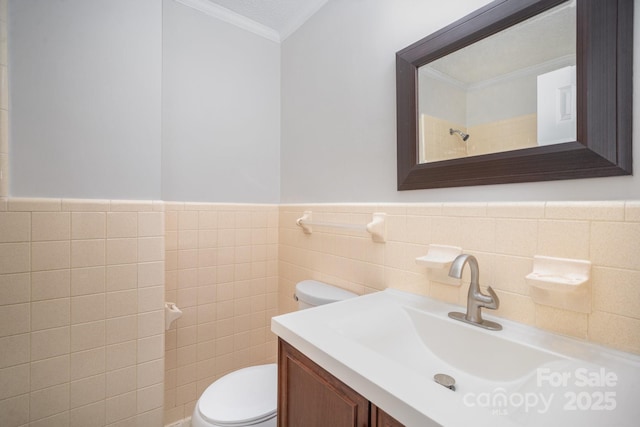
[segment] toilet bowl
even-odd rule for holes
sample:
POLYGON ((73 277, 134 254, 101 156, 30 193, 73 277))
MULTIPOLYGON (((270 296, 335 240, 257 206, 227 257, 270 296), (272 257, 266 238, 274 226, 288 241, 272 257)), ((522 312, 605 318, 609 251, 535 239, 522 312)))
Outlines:
POLYGON ((268 364, 244 368, 230 373, 217 380, 206 389, 198 401, 191 420, 192 427, 239 427, 243 426, 262 427, 276 427, 277 389, 277 364, 268 364))
MULTIPOLYGON (((212 383, 202 394, 195 406, 191 421, 192 427, 277 427, 277 364, 267 364, 240 369, 224 376, 212 383)), ((298 303, 298 308, 303 309, 356 297, 354 293, 320 282, 312 280, 306 280, 297 284, 294 297, 298 303)))

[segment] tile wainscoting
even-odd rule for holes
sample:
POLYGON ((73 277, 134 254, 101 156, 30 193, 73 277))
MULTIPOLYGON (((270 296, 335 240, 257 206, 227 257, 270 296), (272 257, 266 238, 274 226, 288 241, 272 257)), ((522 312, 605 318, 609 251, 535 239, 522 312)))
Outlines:
POLYGON ((247 366, 275 362, 277 351, 275 337, 270 331, 270 318, 277 314, 278 270, 278 205, 183 203, 166 202, 166 300, 177 303, 184 315, 175 322, 166 334, 165 424, 170 424, 189 417, 198 398, 211 383, 228 372, 247 366))
MULTIPOLYGON (((428 243, 456 245, 479 258, 481 286, 492 285, 503 301, 498 316, 639 354, 640 350, 640 202, 565 202, 402 204, 315 204, 277 205, 47 199, 0 199, 0 345, 4 350, 0 355, 0 418, 6 426, 159 426, 174 423, 189 417, 200 394, 211 382, 228 372, 249 365, 276 361, 276 338, 270 331, 270 317, 297 309, 292 296, 296 282, 312 277, 362 294, 390 287, 426 295, 464 306, 468 286, 446 286, 413 259, 426 254, 428 243), (579 313, 534 304, 523 277, 531 271, 534 254, 592 260, 591 313, 579 313), (316 227, 313 234, 305 235, 295 222, 305 210, 312 210, 315 221, 366 224, 374 212, 387 212, 387 243, 374 243, 367 234, 316 227), (185 314, 164 333, 163 301, 175 301, 185 314)), ((462 283, 468 283, 468 270, 462 283)))
POLYGON ((164 338, 163 320, 164 284, 164 216, 162 202, 40 199, 0 199, 0 354, 0 418, 2 426, 131 426, 150 427, 163 425, 164 338))
POLYGON ((434 280, 427 268, 415 264, 415 258, 425 255, 429 244, 457 245, 478 258, 480 267, 480 284, 484 287, 491 285, 502 300, 497 315, 557 333, 591 341, 629 352, 640 353, 640 214, 640 201, 621 202, 563 202, 400 204, 363 205, 353 204, 282 205, 280 209, 279 292, 280 312, 295 310, 295 303, 290 297, 297 281, 309 278, 325 281, 362 294, 390 287, 426 295, 441 300, 465 306, 470 273, 466 268, 462 286, 451 286, 434 280), (592 264, 591 294, 592 306, 589 314, 534 304, 524 277, 532 271, 534 255, 591 260, 592 264), (372 212, 387 212, 387 243, 374 243, 367 234, 318 227, 308 236, 295 223, 305 210, 312 210, 314 221, 365 224, 370 221, 372 212))

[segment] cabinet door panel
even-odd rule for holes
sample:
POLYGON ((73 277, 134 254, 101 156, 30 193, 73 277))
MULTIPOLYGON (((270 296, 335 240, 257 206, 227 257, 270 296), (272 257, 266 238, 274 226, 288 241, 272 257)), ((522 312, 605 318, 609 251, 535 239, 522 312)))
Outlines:
POLYGON ((379 408, 372 404, 371 407, 371 415, 372 413, 371 422, 371 427, 404 427, 404 425, 379 408))
POLYGON ((278 423, 279 427, 367 427, 369 419, 369 402, 363 397, 328 373, 297 350, 280 339, 279 344, 279 368, 278 423))

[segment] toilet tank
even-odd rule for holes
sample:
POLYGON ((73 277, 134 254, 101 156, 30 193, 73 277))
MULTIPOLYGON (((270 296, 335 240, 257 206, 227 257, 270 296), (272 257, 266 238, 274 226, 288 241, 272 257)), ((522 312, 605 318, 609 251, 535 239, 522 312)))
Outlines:
POLYGON ((354 293, 325 283, 313 280, 306 280, 299 282, 296 286, 296 290, 294 296, 298 303, 298 308, 303 309, 326 304, 351 298, 357 297, 358 295, 354 293))

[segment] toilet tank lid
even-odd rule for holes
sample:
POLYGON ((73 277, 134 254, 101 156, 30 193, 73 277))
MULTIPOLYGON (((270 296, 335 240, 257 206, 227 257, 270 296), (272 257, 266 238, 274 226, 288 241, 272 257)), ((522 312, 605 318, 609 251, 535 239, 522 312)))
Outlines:
POLYGON ((308 304, 316 306, 347 299, 357 297, 358 295, 354 293, 325 283, 313 280, 306 280, 299 282, 296 286, 296 294, 297 298, 308 304))

